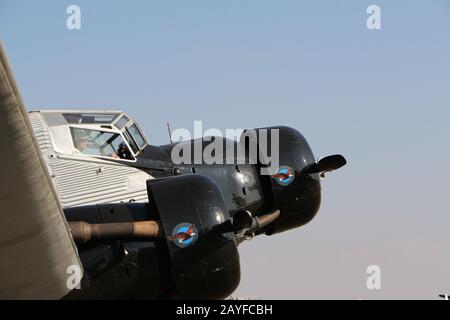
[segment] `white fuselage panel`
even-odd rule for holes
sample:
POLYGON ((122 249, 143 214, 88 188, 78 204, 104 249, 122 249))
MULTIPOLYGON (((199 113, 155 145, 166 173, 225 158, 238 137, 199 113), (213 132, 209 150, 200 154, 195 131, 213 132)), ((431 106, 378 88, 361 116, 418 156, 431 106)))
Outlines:
MULTIPOLYGON (((53 127, 49 128, 41 113, 32 111, 29 115, 32 124, 33 130, 59 196, 63 208, 86 205, 107 203, 130 202, 148 202, 146 181, 154 177, 138 169, 118 163, 84 155, 78 155, 67 152, 61 147, 65 142, 60 139, 67 139, 68 129, 63 127, 53 127)), ((71 143, 70 139, 67 143, 71 143)))

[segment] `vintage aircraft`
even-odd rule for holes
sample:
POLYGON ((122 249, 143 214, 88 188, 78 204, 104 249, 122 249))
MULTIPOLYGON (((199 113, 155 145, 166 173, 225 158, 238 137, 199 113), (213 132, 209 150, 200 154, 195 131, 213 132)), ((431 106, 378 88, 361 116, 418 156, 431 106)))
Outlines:
MULTIPOLYGON (((283 126, 252 130, 258 135, 263 129, 279 131, 279 168, 273 175, 262 175, 260 169, 264 166, 259 153, 255 162, 243 161, 232 164, 174 164, 170 154, 180 143, 203 149, 207 146, 202 139, 173 143, 162 146, 152 146, 136 121, 121 111, 45 110, 26 112, 5 55, 0 45, 0 106, 2 113, 0 124, 0 145, 3 150, 8 149, 8 159, 2 161, 2 185, 0 191, 2 210, 0 217, 0 297, 12 299, 23 298, 103 299, 108 298, 135 299, 220 299, 229 296, 240 283, 240 270, 238 244, 259 234, 271 235, 299 227, 309 222, 317 214, 321 199, 320 180, 323 173, 337 169, 347 163, 341 155, 329 156, 316 161, 307 141, 297 130, 283 126), (71 266, 79 266, 82 271, 81 283, 77 287, 70 286, 71 266)), ((224 148, 248 148, 246 142, 223 139, 224 148)))

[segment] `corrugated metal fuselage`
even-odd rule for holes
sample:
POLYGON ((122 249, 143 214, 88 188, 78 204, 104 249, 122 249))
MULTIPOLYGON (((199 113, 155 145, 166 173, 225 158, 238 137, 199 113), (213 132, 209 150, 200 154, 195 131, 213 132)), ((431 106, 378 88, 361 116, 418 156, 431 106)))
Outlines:
POLYGON ((119 163, 82 155, 65 154, 57 152, 52 141, 52 136, 51 131, 40 112, 31 112, 29 115, 33 130, 55 186, 57 190, 63 208, 95 204, 125 202, 144 202, 148 201, 146 186, 145 181, 154 177, 141 170, 119 163))

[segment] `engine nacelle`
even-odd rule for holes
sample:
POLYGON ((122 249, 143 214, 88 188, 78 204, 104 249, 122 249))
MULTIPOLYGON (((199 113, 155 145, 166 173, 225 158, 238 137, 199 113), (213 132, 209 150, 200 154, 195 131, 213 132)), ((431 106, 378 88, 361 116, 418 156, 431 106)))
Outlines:
MULTIPOLYGON (((260 175, 260 179, 266 197, 265 201, 271 210, 280 209, 280 216, 264 230, 266 234, 278 233, 304 225, 313 219, 320 207, 321 195, 320 178, 317 172, 309 173, 306 169, 312 166, 316 163, 313 153, 306 139, 296 130, 292 128, 283 126, 272 127, 253 129, 245 134, 249 135, 256 134, 259 142, 260 138, 261 130, 265 130, 267 138, 267 145, 268 153, 273 159, 273 153, 271 139, 272 137, 271 130, 278 130, 279 144, 278 143, 279 159, 279 163, 278 168, 274 174, 270 175, 260 175)), ((261 152, 258 155, 258 166, 262 167, 269 162, 261 152)))
POLYGON ((239 255, 234 234, 230 226, 230 217, 219 188, 211 178, 200 174, 193 174, 152 180, 147 181, 150 204, 153 203, 162 227, 168 250, 170 256, 171 270, 177 298, 186 299, 218 299, 226 297, 234 291, 240 282, 240 270, 239 255))

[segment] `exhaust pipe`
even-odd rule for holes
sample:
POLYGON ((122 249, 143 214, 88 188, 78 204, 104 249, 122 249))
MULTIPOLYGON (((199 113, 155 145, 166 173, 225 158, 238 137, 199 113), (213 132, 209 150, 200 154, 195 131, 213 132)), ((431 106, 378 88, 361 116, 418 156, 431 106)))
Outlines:
POLYGON ((90 241, 96 241, 120 239, 148 239, 161 237, 161 229, 159 223, 155 221, 126 222, 120 223, 89 224, 89 223, 82 221, 68 223, 72 233, 73 238, 76 243, 86 243, 90 241))

